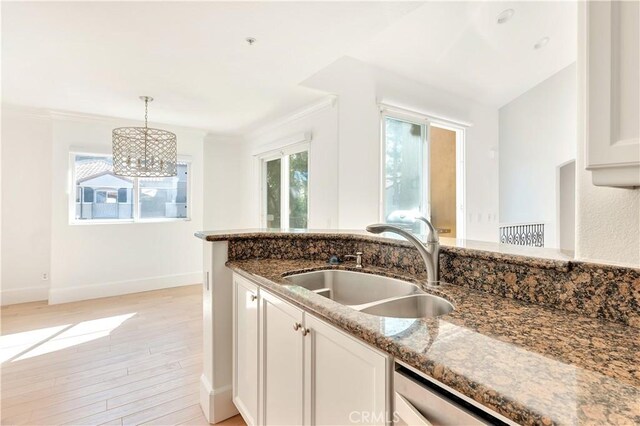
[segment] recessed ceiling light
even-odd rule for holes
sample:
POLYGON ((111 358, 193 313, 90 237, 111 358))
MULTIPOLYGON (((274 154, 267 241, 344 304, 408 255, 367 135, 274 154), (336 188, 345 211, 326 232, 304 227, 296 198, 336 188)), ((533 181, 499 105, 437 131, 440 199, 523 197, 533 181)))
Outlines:
POLYGON ((247 37, 245 40, 250 46, 254 44, 257 40, 255 38, 251 37, 247 37))
POLYGON ((539 49, 540 49, 546 45, 547 45, 550 40, 550 38, 548 37, 544 37, 538 41, 534 46, 534 49, 538 50, 539 49))
POLYGON ((513 16, 515 13, 514 9, 506 9, 497 16, 497 23, 499 24, 503 24, 510 20, 513 16))

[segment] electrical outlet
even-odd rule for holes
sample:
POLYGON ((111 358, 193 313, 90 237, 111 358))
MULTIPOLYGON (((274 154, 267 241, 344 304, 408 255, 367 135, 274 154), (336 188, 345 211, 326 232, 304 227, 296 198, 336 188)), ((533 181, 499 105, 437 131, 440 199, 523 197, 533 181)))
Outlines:
POLYGON ((42 280, 48 280, 49 276, 48 277, 48 273, 43 273, 42 276, 42 280))

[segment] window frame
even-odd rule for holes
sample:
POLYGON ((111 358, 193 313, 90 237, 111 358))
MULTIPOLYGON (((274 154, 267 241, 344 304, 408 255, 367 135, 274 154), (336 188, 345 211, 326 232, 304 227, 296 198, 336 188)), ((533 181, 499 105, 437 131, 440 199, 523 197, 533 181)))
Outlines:
MULTIPOLYGON (((307 140, 303 142, 295 143, 278 149, 272 150, 256 155, 259 178, 258 181, 260 198, 259 215, 259 223, 261 228, 267 228, 267 202, 266 179, 266 163, 273 160, 280 159, 281 161, 280 167, 281 179, 280 190, 281 188, 280 213, 280 229, 294 229, 282 224, 289 224, 290 219, 289 214, 289 155, 306 152, 310 159, 310 144, 307 140)), ((309 229, 310 208, 311 202, 310 197, 307 198, 307 229, 309 229)), ((310 180, 310 166, 307 171, 310 180)))
POLYGON ((69 152, 69 166, 68 199, 69 203, 68 208, 68 220, 70 225, 79 225, 84 226, 93 225, 154 223, 191 221, 192 179, 192 160, 191 156, 178 155, 178 162, 187 165, 187 216, 182 218, 140 218, 140 187, 138 183, 140 178, 133 178, 132 199, 132 218, 120 219, 76 219, 76 202, 77 188, 75 170, 75 161, 78 156, 88 156, 112 158, 113 154, 102 151, 82 150, 73 150, 69 152))
POLYGON ((427 145, 425 149, 426 154, 423 173, 427 173, 428 186, 425 196, 429 214, 421 213, 431 221, 431 205, 430 198, 431 190, 429 178, 430 145, 430 126, 449 130, 455 132, 456 136, 456 225, 457 228, 456 238, 461 239, 466 238, 467 219, 466 214, 466 130, 474 125, 471 123, 416 111, 381 102, 377 104, 380 112, 380 179, 379 184, 380 194, 379 217, 381 222, 385 222, 384 212, 385 208, 385 189, 386 175, 385 171, 386 149, 386 117, 417 124, 426 123, 424 140, 427 145))

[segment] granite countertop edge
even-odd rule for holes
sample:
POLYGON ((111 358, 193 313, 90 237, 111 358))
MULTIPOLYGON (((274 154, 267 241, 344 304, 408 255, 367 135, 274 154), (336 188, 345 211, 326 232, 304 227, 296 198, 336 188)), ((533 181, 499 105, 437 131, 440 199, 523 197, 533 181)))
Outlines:
MULTIPOLYGON (((350 232, 285 232, 254 231, 246 232, 240 231, 227 233, 207 232, 198 232, 193 234, 198 238, 211 242, 258 239, 307 239, 311 240, 324 239, 349 240, 369 242, 396 247, 413 248, 412 244, 404 240, 364 233, 350 232)), ((553 269, 563 272, 569 271, 576 262, 568 259, 558 259, 530 256, 532 255, 505 253, 475 248, 452 246, 445 243, 440 246, 441 252, 468 257, 544 269, 553 269)))

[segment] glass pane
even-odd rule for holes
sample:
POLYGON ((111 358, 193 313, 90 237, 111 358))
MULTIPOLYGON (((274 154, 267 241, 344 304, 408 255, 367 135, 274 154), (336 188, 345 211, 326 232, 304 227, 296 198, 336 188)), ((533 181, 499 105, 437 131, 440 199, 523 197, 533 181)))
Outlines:
POLYGON ((85 156, 77 155, 75 159, 74 167, 75 179, 75 219, 80 220, 96 220, 133 219, 133 179, 124 177, 116 176, 113 172, 112 158, 104 156, 85 156))
POLYGON ((281 159, 277 159, 266 162, 266 224, 267 228, 280 228, 281 224, 281 159))
POLYGON ((421 211, 424 187, 423 174, 423 151, 424 147, 423 126, 391 118, 385 118, 385 201, 384 212, 386 222, 400 225, 411 229, 416 232, 420 231, 419 222, 414 222, 413 217, 421 211))
POLYGON ((289 155, 289 228, 307 228, 308 198, 308 151, 289 155))
POLYGON ((151 178, 140 178, 139 181, 140 192, 139 197, 141 218, 184 218, 188 217, 187 189, 188 165, 180 162, 177 166, 177 176, 173 177, 151 178))

